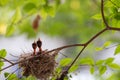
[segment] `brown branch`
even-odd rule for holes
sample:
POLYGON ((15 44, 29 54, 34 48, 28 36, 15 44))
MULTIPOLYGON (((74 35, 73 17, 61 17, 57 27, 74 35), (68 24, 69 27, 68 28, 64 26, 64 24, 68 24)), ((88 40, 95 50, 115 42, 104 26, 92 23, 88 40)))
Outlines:
POLYGON ((68 68, 67 71, 70 69, 77 60, 81 54, 87 46, 86 44, 79 53, 75 58, 71 64, 68 68))
MULTIPOLYGON (((54 49, 51 50, 46 52, 46 54, 51 52, 59 50, 57 51, 59 51, 66 48, 78 46, 84 46, 86 44, 74 44, 72 45, 68 45, 64 46, 54 49)), ((10 65, 0 70, 0 72, 8 68, 18 64, 27 60, 31 59, 35 57, 39 57, 39 55, 35 55, 37 56, 32 56, 23 60, 13 63, 10 65)), ((8 61, 9 61, 9 60, 8 59, 8 61)))
POLYGON ((106 28, 102 30, 92 37, 89 41, 85 43, 84 47, 82 49, 76 57, 68 69, 68 71, 71 66, 72 68, 72 66, 76 61, 79 57, 80 55, 83 51, 88 45, 89 44, 101 34, 107 30, 106 28))
POLYGON ((6 67, 1 69, 0 72, 4 70, 13 66, 21 62, 17 62, 15 63, 14 63, 6 67))
POLYGON ((106 28, 102 30, 95 35, 87 42, 86 41, 86 45, 87 45, 93 41, 95 39, 101 34, 107 30, 107 28, 106 28))
MULTIPOLYGON (((90 39, 87 43, 83 44, 77 44, 69 45, 61 47, 51 50, 45 53, 49 53, 57 50, 61 50, 66 48, 78 46, 85 46, 83 48, 74 60, 65 72, 63 72, 60 78, 56 79, 57 80, 63 80, 66 75, 67 75, 69 70, 75 62, 76 62, 80 55, 88 45, 89 44, 101 34, 107 30, 109 29, 106 28, 104 29, 90 39)), ((34 56, 32 57, 27 59, 14 63, 13 63, 10 65, 0 70, 1 71, 2 71, 8 68, 20 63, 33 58, 35 57, 39 57, 38 56, 34 56)), ((109 31, 110 30, 120 31, 120 28, 116 28, 110 27, 109 31)))
MULTIPOLYGON (((80 46, 84 46, 86 44, 75 44, 71 45, 68 45, 64 46, 54 49, 51 50, 46 52, 47 53, 49 53, 55 51, 60 50, 71 47, 80 46)), ((27 60, 31 59, 35 57, 39 57, 39 55, 35 56, 32 56, 26 59, 19 61, 15 63, 13 63, 10 65, 0 70, 0 72, 8 68, 18 64, 27 60)), ((9 60, 8 59, 8 61, 9 61, 9 60)))
POLYGON ((86 44, 71 44, 73 45, 68 45, 57 48, 52 50, 48 51, 48 53, 51 52, 58 50, 60 50, 71 47, 80 46, 84 46, 86 44))
POLYGON ((120 28, 110 27, 109 30, 111 30, 120 31, 120 28))
POLYGON ((120 31, 120 28, 118 28, 110 27, 105 19, 104 12, 104 3, 103 5, 104 1, 102 0, 101 1, 101 13, 103 21, 106 27, 106 28, 102 30, 95 35, 89 40, 87 40, 89 41, 85 43, 83 48, 82 49, 75 58, 71 64, 66 71, 65 71, 61 74, 60 78, 56 79, 57 80, 64 80, 64 78, 68 73, 69 70, 77 60, 86 47, 95 39, 104 32, 108 30, 111 30, 120 31))
POLYGON ((66 69, 66 71, 62 73, 59 79, 56 80, 63 80, 64 79, 63 76, 65 77, 68 73, 69 70, 74 64, 82 53, 87 46, 95 39, 100 35, 107 30, 109 29, 106 28, 102 30, 92 37, 89 41, 85 43, 83 48, 82 49, 75 58, 72 62, 70 66, 66 69), (66 73, 66 74, 65 75, 65 73, 66 73))
POLYGON ((8 68, 18 64, 30 59, 31 59, 37 56, 32 56, 30 57, 29 57, 25 59, 14 63, 6 67, 1 69, 0 72, 8 68))
POLYGON ((106 20, 105 21, 104 9, 104 0, 101 0, 101 13, 103 21, 106 27, 109 28, 109 26, 106 20))
POLYGON ((15 64, 9 60, 7 60, 7 59, 0 56, 0 58, 10 63, 11 64, 15 64))
MULTIPOLYGON (((54 52, 52 51, 57 51, 58 50, 59 51, 66 48, 78 46, 83 46, 82 50, 80 51, 71 64, 66 71, 63 72, 60 77, 55 80, 63 80, 66 75, 67 75, 69 70, 77 60, 81 54, 90 43, 99 36, 103 33, 108 30, 111 30, 120 31, 120 28, 118 28, 110 27, 105 19, 104 12, 104 4, 103 6, 104 1, 102 0, 101 1, 101 13, 104 24, 105 24, 106 28, 105 28, 92 37, 92 38, 85 43, 83 44, 76 44, 63 46, 52 50, 45 52, 47 53, 54 52)), ((1 71, 2 71, 8 68, 20 63, 33 58, 35 57, 39 57, 39 55, 35 55, 37 56, 32 56, 26 59, 13 63, 10 65, 0 70, 1 71)))

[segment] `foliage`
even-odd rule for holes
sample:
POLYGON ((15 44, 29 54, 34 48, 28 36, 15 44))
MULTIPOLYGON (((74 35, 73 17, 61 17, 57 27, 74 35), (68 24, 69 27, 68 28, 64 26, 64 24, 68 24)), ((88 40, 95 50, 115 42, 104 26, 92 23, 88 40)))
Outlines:
MULTIPOLYGON (((3 50, 0 50, 0 57, 4 57, 3 58, 5 57, 7 53, 5 49, 1 49, 3 50)), ((0 61, 0 70, 4 64, 1 58, 0 61)))
MULTIPOLYGON (((25 23, 28 22, 27 25, 28 25, 30 26, 26 28, 28 29, 32 27, 32 26, 30 21, 33 15, 34 17, 37 14, 39 14, 42 19, 44 20, 48 17, 46 16, 52 16, 52 18, 55 14, 55 10, 56 12, 57 7, 60 3, 59 4, 60 0, 51 1, 45 0, 41 0, 39 3, 39 0, 31 1, 33 0, 26 1, 22 0, 18 1, 20 0, 1 0, 0 3, 0 10, 1 8, 0 12, 1 10, 0 16, 2 19, 0 21, 1 24, 5 24, 7 25, 3 27, 7 27, 6 28, 3 33, 1 29, 0 33, 1 31, 0 35, 1 34, 8 36, 12 36, 12 35, 17 32, 15 32, 16 30, 19 31, 21 33, 26 33, 30 36, 28 37, 32 37, 36 35, 35 34, 33 35, 29 33, 32 33, 28 31, 30 30, 26 31, 28 30, 23 31, 23 28, 26 26, 23 26, 25 20, 25 23), (22 26, 22 27, 19 26, 22 25, 22 26)), ((33 29, 32 32, 33 33, 34 33, 33 29)))
POLYGON ((119 79, 119 74, 120 72, 118 71, 114 73, 109 77, 108 76, 107 80, 119 80, 120 78, 119 79))
POLYGON ((120 53, 120 45, 118 45, 115 50, 115 54, 114 52, 115 55, 120 53))
POLYGON ((62 66, 66 66, 71 63, 72 59, 70 58, 64 58, 66 59, 62 59, 60 62, 61 67, 62 66))
MULTIPOLYGON (((86 0, 65 0, 65 2, 62 2, 62 0, 11 0, 0 0, 0 19, 1 17, 0 24, 0 34, 1 36, 10 37, 23 34, 26 34, 29 38, 34 37, 38 35, 38 33, 44 33, 50 36, 59 36, 67 40, 66 42, 70 43, 69 39, 74 41, 71 43, 76 43, 76 42, 80 43, 84 43, 88 41, 93 35, 97 34, 97 32, 103 29, 104 29, 104 25, 102 22, 102 17, 100 12, 100 2, 96 0, 90 0, 92 1, 86 0), (35 16, 36 18, 36 15, 40 15, 40 23, 37 31, 35 31, 33 26, 32 25, 33 21, 32 21, 35 16), (92 27, 92 32, 91 30, 92 27)), ((114 63, 114 58, 110 57, 106 59, 96 61, 92 58, 88 57, 89 58, 83 58, 78 61, 79 62, 75 64, 70 67, 71 63, 75 60, 71 58, 66 58, 61 60, 58 67, 56 68, 55 73, 56 75, 51 79, 55 80, 59 75, 60 78, 60 73, 65 70, 67 70, 70 66, 69 73, 76 71, 81 65, 89 66, 90 68, 90 73, 93 74, 97 71, 99 71, 99 74, 102 75, 106 72, 108 68, 110 68, 114 70, 120 70, 120 66, 116 63, 114 63)), ((104 0, 105 9, 104 11, 106 20, 110 26, 116 26, 113 28, 120 28, 120 1, 118 0, 104 0)), ((109 35, 109 33, 105 33, 102 37, 100 35, 100 38, 104 37, 105 43, 101 46, 103 47, 98 47, 95 49, 99 50, 102 50, 109 46, 113 43, 117 41, 119 44, 119 37, 115 37, 113 40, 109 35)), ((1 49, 3 50, 0 50, 0 60, 0 70, 4 64, 2 60, 4 59, 7 53, 5 49, 1 49)), ((12 74, 7 72, 3 74, 8 80, 12 80, 13 79, 18 80, 18 77, 14 74, 12 74)), ((30 76, 26 78, 24 77, 20 80, 34 80, 37 79, 32 76, 30 76)), ((114 53, 116 55, 120 53, 120 45, 118 45, 115 50, 114 53)), ((117 80, 115 76, 117 75, 115 74, 114 74, 108 79, 112 79, 113 77, 117 80)), ((94 46, 98 44, 94 43, 90 46, 94 46)), ((69 77, 65 77, 65 80, 68 80, 69 77)), ((115 34, 115 32, 112 33, 115 34)))
POLYGON ((114 59, 114 58, 111 57, 103 60, 100 60, 96 61, 96 64, 99 69, 99 72, 101 75, 105 73, 107 69, 107 67, 109 67, 113 69, 118 69, 120 66, 120 65, 119 65, 115 63, 113 63, 114 59))
POLYGON ((15 75, 17 74, 12 74, 5 72, 7 73, 4 73, 5 78, 8 80, 18 80, 17 76, 15 75))
POLYGON ((80 64, 85 64, 90 65, 94 65, 94 60, 91 58, 84 58, 80 60, 80 64))

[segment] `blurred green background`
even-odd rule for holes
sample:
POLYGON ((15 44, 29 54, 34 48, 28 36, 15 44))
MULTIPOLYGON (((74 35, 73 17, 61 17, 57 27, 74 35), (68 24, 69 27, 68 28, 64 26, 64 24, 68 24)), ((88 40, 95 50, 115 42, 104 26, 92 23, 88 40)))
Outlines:
MULTIPOLYGON (((100 0, 0 0, 0 37, 11 37, 23 35, 26 35, 28 39, 35 38, 40 34, 44 34, 51 37, 59 37, 65 40, 66 44, 84 43, 86 42, 93 36, 105 27, 102 20, 100 10, 101 5, 100 4, 100 0), (37 30, 35 30, 33 23, 35 20, 37 15, 39 15, 40 19, 38 23, 37 30)), ((118 0, 104 0, 105 11, 104 9, 106 19, 110 26, 116 27, 120 27, 120 1, 118 0)), ((115 43, 119 43, 120 42, 120 38, 118 34, 120 32, 116 32, 112 31, 112 33, 109 31, 103 34, 88 46, 88 48, 83 52, 87 54, 82 55, 90 57, 96 52, 96 47, 98 47, 97 49, 101 49, 101 46, 105 44, 104 43, 108 41, 113 44, 115 43)), ((71 50, 68 50, 68 54, 70 52, 75 53, 67 56, 71 57, 74 56, 80 51, 80 48, 75 48, 71 50)), ((120 80, 120 79, 115 78, 117 79, 108 79, 111 80, 120 80)), ((117 75, 115 74, 110 77, 117 75)))

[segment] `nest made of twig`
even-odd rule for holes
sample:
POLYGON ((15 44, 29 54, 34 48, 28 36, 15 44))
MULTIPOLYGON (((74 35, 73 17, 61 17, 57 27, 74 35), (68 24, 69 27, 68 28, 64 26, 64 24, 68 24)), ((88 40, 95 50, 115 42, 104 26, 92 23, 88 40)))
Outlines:
POLYGON ((56 64, 55 57, 58 52, 56 50, 55 52, 51 54, 51 52, 49 53, 46 52, 48 51, 44 51, 40 53, 38 51, 37 55, 35 55, 36 56, 30 59, 27 60, 26 61, 25 59, 32 56, 34 56, 30 54, 31 53, 23 54, 21 55, 19 59, 19 61, 24 60, 23 62, 19 63, 19 65, 23 70, 23 76, 29 77, 27 76, 32 75, 41 80, 45 80, 49 79, 49 77, 53 75, 54 70, 56 66, 56 64))

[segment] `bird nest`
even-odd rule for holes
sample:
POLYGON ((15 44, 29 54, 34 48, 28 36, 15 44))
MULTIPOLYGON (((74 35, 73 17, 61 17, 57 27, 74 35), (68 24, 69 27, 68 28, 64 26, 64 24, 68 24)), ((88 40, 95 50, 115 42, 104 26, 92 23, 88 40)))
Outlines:
POLYGON ((34 55, 29 53, 25 54, 22 54, 19 59, 19 61, 23 61, 20 63, 19 62, 19 67, 22 68, 23 72, 23 76, 29 77, 27 76, 31 75, 34 76, 39 79, 42 80, 49 80, 50 78, 50 76, 52 76, 54 72, 54 70, 56 66, 55 56, 58 54, 58 51, 51 52, 45 51, 40 52, 42 53, 38 52, 36 53, 38 54, 34 55), (32 57, 33 58, 31 58, 28 57, 32 57), (26 58, 30 58, 29 59, 28 59, 26 58))

